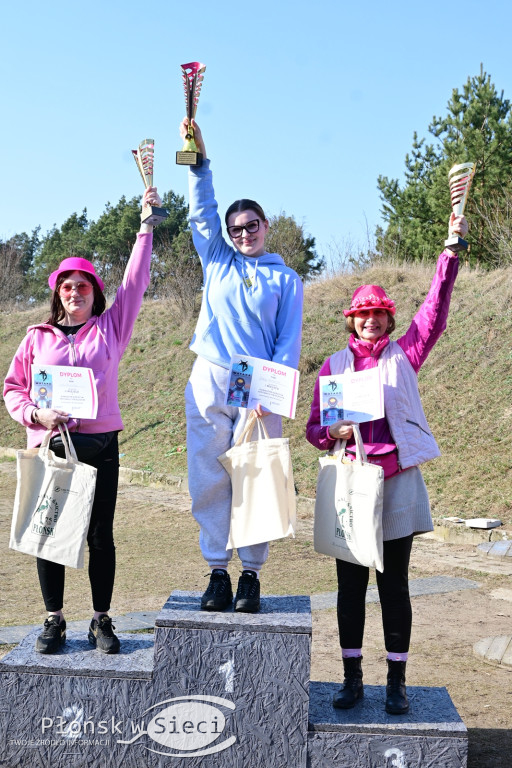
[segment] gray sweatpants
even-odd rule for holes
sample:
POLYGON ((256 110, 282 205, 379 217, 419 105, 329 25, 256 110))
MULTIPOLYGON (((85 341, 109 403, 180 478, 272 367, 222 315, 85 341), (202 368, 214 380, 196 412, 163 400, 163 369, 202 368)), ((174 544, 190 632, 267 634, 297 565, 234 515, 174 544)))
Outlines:
MULTIPOLYGON (((203 556, 211 568, 217 567, 226 568, 232 556, 232 550, 225 550, 229 535, 232 493, 230 476, 217 458, 234 444, 242 432, 250 411, 247 409, 224 405, 229 371, 202 358, 197 356, 185 392, 187 427, 187 452, 189 489, 192 500, 192 512, 200 527, 200 545, 203 556)), ((245 569, 260 570, 268 556, 268 542, 240 548, 237 552, 245 569)), ((269 437, 282 437, 281 416, 270 414, 264 417, 269 437)))

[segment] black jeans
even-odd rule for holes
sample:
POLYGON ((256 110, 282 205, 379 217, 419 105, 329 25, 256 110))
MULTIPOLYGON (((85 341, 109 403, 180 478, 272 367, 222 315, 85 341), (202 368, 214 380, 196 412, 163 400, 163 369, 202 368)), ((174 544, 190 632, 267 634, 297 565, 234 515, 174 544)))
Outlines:
MULTIPOLYGON (((400 653, 409 651, 412 621, 412 612, 408 582, 408 571, 413 539, 413 535, 407 537, 384 542, 384 573, 376 572, 382 615, 386 651, 400 653)), ((336 559, 338 586, 338 597, 337 606, 340 643, 342 648, 362 648, 365 620, 365 599, 369 576, 369 568, 336 559)))
MULTIPOLYGON (((89 576, 91 587, 94 611, 107 611, 110 607, 115 575, 115 549, 113 535, 113 524, 117 495, 119 468, 119 453, 117 433, 110 442, 95 458, 88 458, 86 463, 97 468, 96 488, 87 539, 89 551, 89 576)), ((39 558, 37 558, 37 569, 46 611, 58 611, 63 608, 65 569, 63 565, 39 558)), ((77 448, 78 459, 81 460, 80 449, 77 448)))

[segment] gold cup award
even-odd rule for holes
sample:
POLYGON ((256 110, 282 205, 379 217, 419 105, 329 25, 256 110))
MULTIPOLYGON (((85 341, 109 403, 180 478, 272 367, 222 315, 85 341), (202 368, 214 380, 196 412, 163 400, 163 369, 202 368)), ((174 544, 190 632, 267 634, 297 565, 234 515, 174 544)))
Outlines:
POLYGON ((190 63, 181 65, 185 94, 186 112, 189 122, 189 127, 182 150, 176 152, 176 163, 180 165, 185 165, 197 167, 202 165, 203 157, 199 151, 195 142, 193 129, 191 123, 196 114, 198 101, 206 67, 205 65, 199 62, 192 62, 190 63))
MULTIPOLYGON (((154 139, 144 139, 139 145, 138 150, 131 150, 146 189, 153 185, 154 147, 154 139)), ((168 209, 147 205, 142 207, 141 218, 141 222, 155 226, 165 219, 169 216, 168 209)))
MULTIPOLYGON (((475 171, 475 164, 471 162, 459 164, 452 167, 448 174, 450 191, 452 208, 453 213, 457 216, 463 215, 469 192, 475 171)), ((455 252, 467 250, 469 244, 465 240, 457 235, 453 235, 445 241, 444 246, 455 252)))

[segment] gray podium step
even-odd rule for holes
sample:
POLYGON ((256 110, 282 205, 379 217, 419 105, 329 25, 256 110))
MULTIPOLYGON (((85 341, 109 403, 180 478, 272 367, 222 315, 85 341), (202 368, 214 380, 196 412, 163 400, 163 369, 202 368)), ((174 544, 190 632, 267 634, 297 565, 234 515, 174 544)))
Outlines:
POLYGON ((154 634, 120 634, 121 654, 107 657, 88 645, 85 632, 70 631, 61 653, 47 657, 34 652, 34 641, 39 629, 32 631, 18 647, 0 661, 0 767, 5 768, 157 768, 326 768, 349 765, 353 768, 413 768, 466 768, 467 733, 444 689, 409 688, 412 704, 409 716, 390 720, 383 710, 383 689, 366 685, 366 698, 350 713, 337 712, 330 704, 335 684, 310 682, 311 610, 309 597, 264 596, 259 614, 211 613, 200 611, 200 593, 175 592, 157 616, 154 634))
POLYGON ((410 704, 409 714, 402 716, 387 715, 384 708, 385 686, 364 685, 365 696, 352 710, 336 710, 331 704, 333 695, 339 688, 339 684, 311 682, 308 739, 308 767, 345 766, 367 768, 413 768, 464 768, 467 764, 468 737, 466 728, 452 702, 446 688, 407 687, 410 704))

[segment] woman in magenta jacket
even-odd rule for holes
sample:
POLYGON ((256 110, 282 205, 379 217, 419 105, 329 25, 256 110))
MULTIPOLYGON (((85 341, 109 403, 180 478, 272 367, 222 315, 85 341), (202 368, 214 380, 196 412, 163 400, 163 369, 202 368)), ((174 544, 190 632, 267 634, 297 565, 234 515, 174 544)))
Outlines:
MULTIPOLYGON (((405 714, 409 708, 405 684, 405 670, 411 633, 412 613, 408 585, 408 572, 413 536, 433 528, 428 495, 418 465, 440 454, 424 416, 417 385, 417 373, 446 326, 451 294, 458 270, 458 255, 447 249, 438 258, 436 271, 428 294, 406 333, 395 342, 388 337, 395 327, 395 305, 380 286, 363 285, 354 292, 349 309, 344 310, 347 328, 351 333, 347 347, 328 358, 321 367, 319 377, 380 366, 383 379, 385 418, 360 424, 360 430, 369 461, 383 467, 385 480, 383 513, 384 571, 376 574, 382 613, 388 669, 385 710, 391 714, 405 714)), ((369 575, 369 568, 336 559, 338 586, 338 625, 344 672, 344 686, 334 695, 333 706, 344 709, 352 708, 363 696, 362 671, 362 650, 365 616, 365 598, 369 575)), ((321 450, 332 450, 338 440, 347 440, 348 456, 354 447, 352 422, 340 420, 330 426, 321 426, 319 384, 317 378, 307 429, 307 440, 321 450)), ((451 214, 450 231, 465 235, 468 226, 465 218, 451 214)))
MULTIPOLYGON (((129 341, 149 281, 153 226, 142 223, 121 284, 110 308, 105 310, 104 284, 90 261, 75 257, 64 259, 48 280, 52 292, 50 315, 47 321, 29 328, 13 359, 4 383, 4 400, 10 415, 26 427, 28 448, 40 445, 47 430, 54 432, 49 446, 57 455, 64 456, 58 425, 66 422, 79 459, 97 468, 96 488, 87 539, 89 550, 89 574, 94 612, 88 635, 90 643, 105 653, 118 653, 120 644, 108 613, 113 590, 115 571, 115 549, 113 537, 113 521, 116 502, 119 470, 118 433, 123 427, 118 400, 118 365, 129 341), (92 368, 97 389, 98 410, 96 419, 73 419, 64 411, 50 408, 42 399, 32 400, 31 364, 43 368, 47 365, 78 366, 92 368)), ((36 642, 36 650, 41 653, 56 653, 66 638, 66 624, 63 613, 65 569, 62 565, 37 557, 38 575, 48 617, 36 642)), ((150 187, 144 192, 143 205, 162 205, 155 187, 150 187)))

